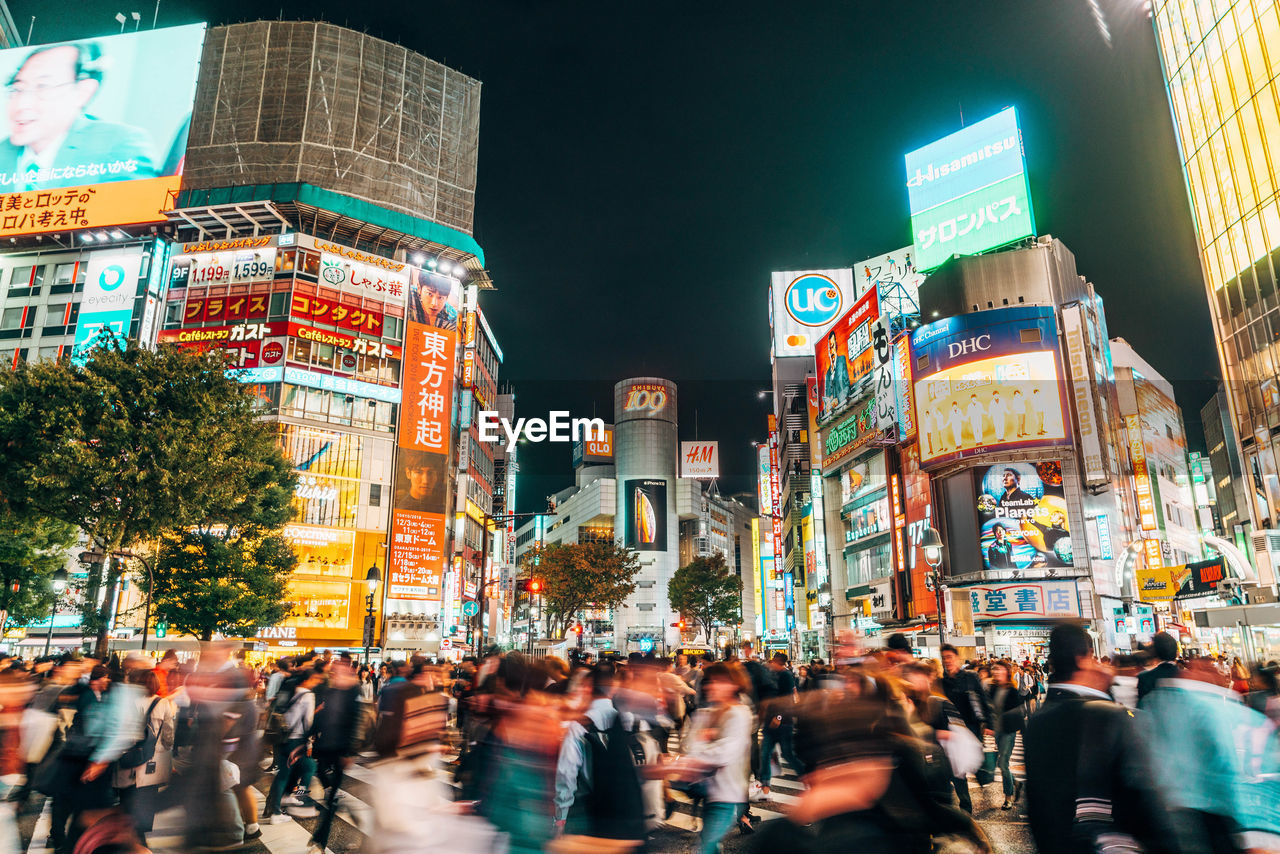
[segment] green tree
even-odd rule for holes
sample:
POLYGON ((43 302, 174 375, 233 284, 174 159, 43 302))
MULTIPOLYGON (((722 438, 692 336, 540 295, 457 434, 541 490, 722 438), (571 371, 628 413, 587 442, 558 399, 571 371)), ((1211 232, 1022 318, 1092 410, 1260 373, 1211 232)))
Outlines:
MULTIPOLYGON (((0 373, 0 470, 6 471, 6 486, 0 502, 17 515, 42 515, 72 524, 85 532, 95 550, 114 556, 139 548, 164 533, 190 528, 204 529, 233 520, 285 518, 296 476, 275 442, 272 426, 256 420, 256 399, 248 388, 225 375, 225 358, 216 351, 201 353, 189 348, 163 347, 156 351, 107 339, 80 365, 67 361, 29 363, 0 373)), ((127 559, 110 559, 104 579, 92 575, 86 597, 85 629, 97 635, 96 655, 105 655, 107 626, 127 559)))
POLYGON ((77 543, 76 528, 70 524, 46 517, 18 515, 0 508, 0 600, 11 624, 20 625, 47 619, 50 614, 55 597, 51 579, 52 574, 66 563, 68 550, 77 543))
POLYGON ((711 556, 698 557, 675 572, 668 584, 668 596, 671 607, 693 623, 695 627, 704 630, 709 644, 713 625, 736 624, 741 618, 741 578, 729 570, 722 554, 717 553, 711 556))
POLYGON ((560 637, 578 612, 590 608, 618 608, 636 588, 635 577, 641 569, 636 552, 619 546, 612 542, 591 542, 572 544, 553 544, 540 551, 541 561, 537 566, 526 564, 529 574, 543 582, 542 603, 551 636, 560 637))
MULTIPOLYGON (((288 615, 287 580, 299 561, 290 543, 278 532, 251 528, 233 531, 227 528, 219 532, 184 530, 162 536, 154 568, 153 607, 156 621, 166 621, 176 632, 193 635, 208 642, 216 632, 228 636, 249 637, 261 627, 275 625, 288 615)), ((145 590, 149 582, 144 576, 140 579, 145 590)))

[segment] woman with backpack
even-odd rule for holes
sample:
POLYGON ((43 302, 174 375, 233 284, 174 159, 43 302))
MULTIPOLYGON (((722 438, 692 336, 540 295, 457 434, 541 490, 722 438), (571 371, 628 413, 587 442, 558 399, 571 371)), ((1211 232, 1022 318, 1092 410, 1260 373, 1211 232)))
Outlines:
POLYGON ((138 669, 130 672, 127 681, 140 687, 143 693, 131 698, 137 707, 137 719, 140 725, 139 740, 119 761, 114 784, 123 806, 133 819, 140 838, 145 844, 145 835, 152 831, 160 787, 168 783, 172 773, 173 750, 175 738, 175 712, 173 704, 159 694, 160 680, 153 669, 138 669))

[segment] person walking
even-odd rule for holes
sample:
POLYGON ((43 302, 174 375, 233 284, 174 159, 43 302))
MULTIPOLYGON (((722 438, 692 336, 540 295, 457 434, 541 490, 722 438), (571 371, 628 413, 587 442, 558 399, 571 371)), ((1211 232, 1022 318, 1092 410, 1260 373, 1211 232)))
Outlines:
POLYGON ((759 700, 758 713, 761 736, 759 763, 756 774, 759 785, 759 792, 765 798, 769 797, 774 748, 779 747, 782 758, 792 767, 797 776, 804 776, 804 766, 796 753, 794 745, 794 716, 796 701, 796 680, 789 667, 786 654, 779 652, 774 654, 768 666, 772 679, 764 683, 760 689, 763 693, 759 700))
POLYGON ((282 749, 276 754, 281 759, 267 797, 264 816, 272 824, 279 824, 292 820, 283 810, 283 806, 304 807, 302 800, 295 794, 285 795, 300 784, 304 792, 309 785, 312 773, 313 764, 308 752, 308 738, 314 722, 315 706, 314 689, 322 682, 322 671, 312 668, 294 690, 283 713, 283 734, 282 749))
POLYGON ((122 806, 132 818, 140 839, 145 843, 146 833, 151 833, 157 808, 160 788, 169 783, 172 773, 173 751, 175 736, 175 711, 172 703, 160 695, 160 678, 153 668, 133 670, 128 680, 143 690, 132 699, 137 707, 138 735, 140 742, 147 742, 151 748, 151 756, 139 756, 143 763, 117 769, 114 782, 122 806))
MULTIPOLYGON (((940 684, 943 694, 953 705, 967 729, 981 742, 988 727, 990 712, 986 693, 976 673, 962 668, 958 652, 955 647, 946 643, 940 648, 944 672, 940 684)), ((953 783, 960 807, 972 815, 973 809, 967 778, 955 777, 953 783)))
POLYGON ((344 773, 355 753, 361 713, 361 685, 349 659, 341 658, 331 665, 328 685, 324 689, 312 726, 313 754, 317 774, 325 788, 326 794, 319 821, 310 839, 309 852, 324 852, 327 846, 344 773))
POLYGON ((990 715, 990 729, 994 733, 997 749, 996 763, 1001 775, 1004 800, 1001 810, 1010 810, 1021 794, 1021 783, 1015 781, 1009 764, 1018 733, 1022 730, 1025 719, 1025 708, 1026 696, 1012 679, 1011 664, 998 660, 990 668, 992 679, 986 690, 990 715))
POLYGON ((1178 642, 1174 637, 1166 632, 1160 632, 1153 636, 1148 649, 1156 663, 1154 666, 1137 675, 1137 696, 1139 702, 1154 689, 1161 680, 1177 678, 1179 671, 1176 663, 1179 653, 1178 642))
POLYGON ((1161 854, 1177 852, 1175 833, 1167 818, 1164 799, 1156 787, 1146 742, 1136 724, 1134 713, 1115 703, 1107 693, 1112 677, 1111 669, 1094 655, 1092 640, 1084 628, 1073 624, 1061 624, 1050 631, 1048 660, 1053 674, 1043 708, 1028 720, 1024 741, 1028 819, 1039 854, 1076 854, 1083 851, 1120 850, 1161 854))
POLYGON ((695 713, 685 738, 684 755, 669 767, 678 776, 689 781, 702 781, 703 823, 698 850, 703 854, 716 854, 723 838, 737 823, 747 807, 751 744, 752 714, 738 698, 745 685, 729 663, 715 662, 703 668, 702 688, 705 702, 695 713))

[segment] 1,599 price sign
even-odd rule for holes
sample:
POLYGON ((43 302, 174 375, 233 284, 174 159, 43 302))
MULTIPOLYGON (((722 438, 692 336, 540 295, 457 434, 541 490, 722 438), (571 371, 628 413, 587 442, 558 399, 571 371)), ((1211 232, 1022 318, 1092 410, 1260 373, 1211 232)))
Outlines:
POLYGON ((175 288, 221 284, 239 284, 270 279, 274 276, 275 260, 275 248, 266 248, 252 251, 204 253, 175 259, 170 285, 175 288))

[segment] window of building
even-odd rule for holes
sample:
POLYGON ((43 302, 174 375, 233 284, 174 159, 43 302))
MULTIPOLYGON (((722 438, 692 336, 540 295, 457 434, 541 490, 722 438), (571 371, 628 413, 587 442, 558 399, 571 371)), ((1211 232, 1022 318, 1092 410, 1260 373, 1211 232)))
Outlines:
POLYGON ((72 284, 74 280, 76 268, 76 263, 67 263, 57 264, 54 269, 53 284, 58 285, 72 284))
POLYGON ((58 326, 67 324, 67 303, 56 303, 47 305, 45 309, 45 326, 58 326))
POLYGON ((22 328, 23 317, 25 309, 21 307, 6 308, 0 316, 0 330, 14 330, 22 328))
POLYGON ((14 267, 11 272, 9 282, 10 286, 28 286, 32 281, 32 277, 34 268, 32 266, 14 267))
POLYGON ((177 327, 181 325, 183 319, 184 309, 184 304, 181 302, 171 302, 166 304, 165 314, 163 323, 165 327, 177 327))
POLYGON ((38 358, 42 361, 52 361, 58 358, 60 347, 56 346, 50 347, 41 347, 38 351, 38 358))
POLYGON ((370 507, 381 507, 382 484, 370 484, 368 503, 370 507))
POLYGON ((396 317, 386 316, 384 320, 383 338, 391 338, 399 340, 403 338, 403 319, 396 317))
POLYGON ((287 317, 289 308, 290 292, 278 292, 270 295, 268 313, 270 319, 283 319, 287 317))

